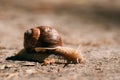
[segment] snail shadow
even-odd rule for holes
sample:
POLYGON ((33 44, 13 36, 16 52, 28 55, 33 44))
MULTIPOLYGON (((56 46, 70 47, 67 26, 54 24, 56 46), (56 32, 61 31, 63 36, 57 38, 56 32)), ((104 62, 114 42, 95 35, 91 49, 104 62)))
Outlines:
POLYGON ((44 53, 29 53, 27 52, 23 49, 19 51, 16 55, 12 56, 6 58, 6 60, 20 61, 26 61, 37 62, 41 63, 51 54, 46 53, 42 54, 44 53))

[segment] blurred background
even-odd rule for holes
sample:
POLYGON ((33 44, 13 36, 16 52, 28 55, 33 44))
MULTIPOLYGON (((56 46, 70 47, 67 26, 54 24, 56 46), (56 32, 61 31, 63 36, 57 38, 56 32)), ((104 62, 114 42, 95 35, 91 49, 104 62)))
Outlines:
MULTIPOLYGON (((120 11, 120 9, 119 0, 88 0, 44 0, 46 1, 40 0, 0 0, 0 27, 1 45, 5 44, 9 41, 6 40, 15 41, 10 37, 14 37, 15 40, 22 43, 23 42, 18 40, 22 40, 24 31, 29 28, 38 26, 43 25, 53 26, 57 28, 61 33, 63 36, 64 41, 65 43, 72 44, 72 42, 66 39, 68 37, 64 37, 64 36, 69 35, 71 35, 71 39, 76 40, 76 43, 73 44, 80 44, 81 41, 89 37, 89 39, 94 41, 93 39, 94 35, 97 42, 100 39, 96 38, 101 35, 103 40, 105 40, 106 36, 111 39, 111 37, 120 35, 119 34, 115 32, 119 31, 120 11), (115 35, 113 34, 116 33, 115 35)), ((16 41, 14 44, 19 45, 16 41)), ((117 41, 119 42, 119 40, 117 37, 117 41)), ((13 43, 8 43, 12 45, 13 43)))
POLYGON ((78 45, 83 43, 84 42, 97 42, 118 43, 116 44, 120 43, 120 39, 119 38, 120 34, 119 34, 120 14, 120 1, 118 0, 71 0, 24 0, 0 0, 0 38, 1 36, 0 44, 2 45, 6 45, 8 41, 11 41, 8 46, 15 44, 16 47, 23 46, 17 43, 21 43, 22 45, 23 35, 24 31, 29 28, 38 26, 43 25, 53 26, 56 27, 63 37, 65 44, 72 44, 78 45), (73 40, 77 43, 72 42, 70 41, 73 40), (68 40, 68 35, 70 36, 68 40), (89 40, 89 41, 86 40, 90 39, 89 40), (16 40, 15 42, 13 41, 16 40))

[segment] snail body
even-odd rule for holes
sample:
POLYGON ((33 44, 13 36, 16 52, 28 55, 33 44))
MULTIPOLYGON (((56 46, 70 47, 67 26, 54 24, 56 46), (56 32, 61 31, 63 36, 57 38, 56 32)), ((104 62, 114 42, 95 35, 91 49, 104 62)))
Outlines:
POLYGON ((66 61, 69 63, 81 63, 82 62, 82 58, 80 52, 79 52, 76 50, 72 48, 66 47, 57 47, 55 51, 55 53, 59 54, 63 56, 65 56, 63 57, 68 60, 66 61))
POLYGON ((35 48, 36 53, 37 52, 47 52, 45 51, 58 55, 59 56, 63 56, 64 58, 65 59, 66 59, 68 63, 81 63, 82 61, 82 57, 79 51, 76 50, 72 48, 59 46, 60 47, 50 48, 39 48, 41 47, 35 48))

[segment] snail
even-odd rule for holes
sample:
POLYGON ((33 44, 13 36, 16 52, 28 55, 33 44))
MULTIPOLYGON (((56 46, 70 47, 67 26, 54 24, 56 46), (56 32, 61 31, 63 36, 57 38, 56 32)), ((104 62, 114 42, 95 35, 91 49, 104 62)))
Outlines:
MULTIPOLYGON (((51 58, 52 60, 49 59, 49 60, 45 59, 45 58, 46 58, 50 55, 55 54, 53 55, 62 56, 66 61, 67 59, 67 63, 80 63, 82 62, 82 58, 80 52, 79 52, 76 50, 72 48, 66 47, 64 47, 62 46, 63 42, 62 44, 62 39, 60 35, 53 27, 47 26, 41 26, 33 28, 32 28, 28 30, 24 33, 24 50, 29 53, 33 53, 34 54, 28 54, 28 58, 31 55, 32 55, 32 59, 34 56, 35 60, 38 58, 43 58, 44 55, 49 55, 44 58, 45 60, 43 60, 45 64, 48 64, 53 62, 54 63, 59 61, 54 58, 51 58), (40 56, 41 55, 43 56, 40 56)), ((40 60, 42 59, 37 59, 40 60)))

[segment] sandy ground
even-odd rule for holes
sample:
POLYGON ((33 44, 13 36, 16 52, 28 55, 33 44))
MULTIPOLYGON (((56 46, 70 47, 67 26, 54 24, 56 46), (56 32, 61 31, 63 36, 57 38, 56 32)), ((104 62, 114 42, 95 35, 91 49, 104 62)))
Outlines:
POLYGON ((26 8, 28 9, 22 9, 18 7, 19 8, 4 6, 6 7, 0 6, 0 80, 120 80, 120 25, 119 21, 120 21, 119 11, 116 10, 116 13, 112 13, 112 10, 108 10, 106 13, 103 8, 103 13, 99 6, 100 12, 96 11, 98 9, 91 9, 94 11, 92 12, 87 9, 87 11, 83 9, 74 7, 73 6, 69 9, 68 5, 67 7, 63 9, 63 7, 56 8, 50 11, 45 12, 37 11, 40 9, 34 10, 36 11, 26 8), (80 45, 81 45, 82 54, 83 58, 83 63, 79 64, 69 64, 68 66, 64 67, 63 68, 64 64, 55 64, 44 66, 42 66, 42 63, 25 61, 18 61, 6 60, 6 58, 14 55, 18 53, 23 47, 23 35, 25 31, 26 30, 33 27, 39 26, 41 25, 45 25, 54 26, 58 31, 61 35, 65 46, 76 48, 80 45))

